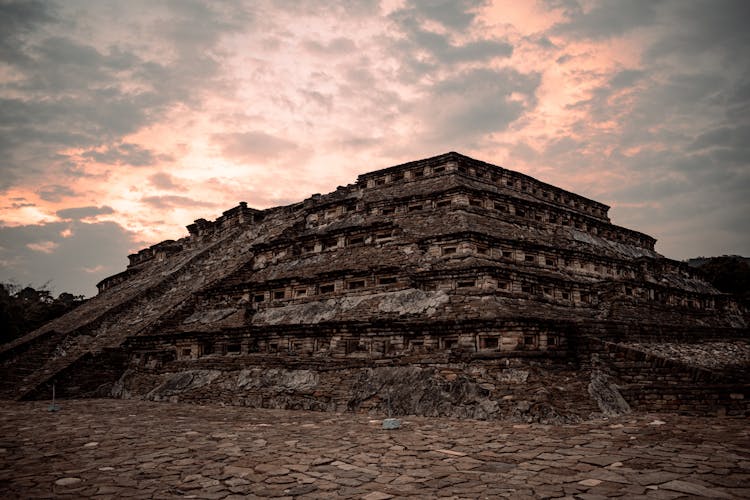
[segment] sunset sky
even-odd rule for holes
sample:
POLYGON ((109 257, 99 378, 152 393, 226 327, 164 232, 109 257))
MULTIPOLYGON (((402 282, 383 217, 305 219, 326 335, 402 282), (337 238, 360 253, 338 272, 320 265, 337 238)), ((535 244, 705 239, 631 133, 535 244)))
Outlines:
POLYGON ((454 150, 522 173, 611 205, 612 222, 656 237, 658 251, 670 258, 750 253, 750 2, 745 0, 473 1, 212 1, 0 1, 0 280, 93 296, 98 280, 125 269, 129 253, 159 241, 185 236, 185 226, 197 218, 213 219, 242 200, 257 208, 288 204, 355 181, 357 174, 454 150))

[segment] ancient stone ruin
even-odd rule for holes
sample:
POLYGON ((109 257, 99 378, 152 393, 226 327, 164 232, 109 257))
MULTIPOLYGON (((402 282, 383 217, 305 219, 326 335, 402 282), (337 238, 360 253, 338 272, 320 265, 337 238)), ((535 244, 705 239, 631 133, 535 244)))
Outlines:
POLYGON ((750 354, 745 313, 730 297, 715 290, 693 268, 655 253, 653 237, 611 223, 608 206, 515 172, 452 152, 364 174, 354 183, 288 206, 257 210, 241 203, 214 221, 200 219, 188 226, 189 235, 177 241, 168 240, 129 256, 128 269, 98 283, 99 294, 79 308, 1 349, 3 398, 49 398, 52 383, 62 397, 107 396, 159 400, 226 403, 261 407, 550 421, 570 421, 593 414, 611 415, 639 409, 699 414, 747 414, 750 354))

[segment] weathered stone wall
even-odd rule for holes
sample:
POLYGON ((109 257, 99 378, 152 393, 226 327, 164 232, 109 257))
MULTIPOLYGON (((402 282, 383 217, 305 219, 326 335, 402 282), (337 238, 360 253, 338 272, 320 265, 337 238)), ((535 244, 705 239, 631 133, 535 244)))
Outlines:
POLYGON ((692 384, 681 382, 673 385, 668 382, 662 383, 655 383, 648 382, 641 384, 631 384, 620 388, 622 395, 634 409, 638 410, 673 413, 698 416, 712 415, 723 416, 750 416, 750 384, 692 384))
POLYGON ((295 360, 359 358, 367 360, 388 362, 410 356, 418 361, 425 357, 447 358, 461 353, 480 354, 486 357, 530 354, 555 358, 567 355, 566 325, 559 322, 520 321, 490 322, 465 320, 460 322, 434 322, 396 321, 400 316, 389 317, 384 314, 381 321, 349 323, 338 322, 324 323, 285 323, 259 326, 249 330, 243 327, 229 328, 214 332, 184 332, 180 334, 143 336, 133 339, 128 343, 134 352, 171 352, 176 354, 176 358, 194 360, 210 354, 214 360, 217 354, 254 355, 260 353, 283 356, 293 355, 295 360))
POLYGON ((162 350, 132 356, 126 370, 124 350, 107 350, 95 356, 89 354, 28 396, 34 399, 49 399, 53 381, 59 398, 110 395, 117 397, 201 403, 219 403, 268 408, 366 412, 378 414, 440 416, 485 419, 508 418, 521 421, 566 422, 610 412, 607 405, 621 396, 635 411, 658 411, 695 415, 750 416, 750 383, 727 379, 725 374, 690 366, 626 346, 592 339, 574 339, 579 344, 586 343, 589 360, 579 366, 561 352, 557 357, 537 351, 482 353, 424 353, 387 359, 314 357, 291 354, 213 354, 190 360, 175 361, 176 353, 167 354, 162 350))
POLYGON ((590 366, 607 374, 613 379, 625 400, 636 410, 672 412, 691 415, 715 415, 750 416, 750 384, 747 379, 747 370, 734 370, 730 373, 725 373, 687 364, 639 350, 633 347, 589 338, 588 350, 591 357, 590 366))
POLYGON ((483 419, 509 418, 522 421, 559 422, 574 421, 598 413, 599 409, 587 393, 588 376, 571 365, 539 356, 456 362, 409 359, 392 360, 387 363, 369 363, 364 360, 310 360, 303 362, 296 358, 272 357, 257 358, 250 364, 247 359, 229 359, 217 356, 190 362, 178 362, 130 368, 116 385, 113 395, 117 397, 202 403, 215 402, 256 407, 337 411, 371 412, 376 414, 442 416, 483 419))
POLYGON ((128 359, 127 353, 120 349, 107 349, 96 354, 89 353, 81 357, 75 362, 59 373, 55 377, 40 385, 26 395, 25 399, 52 399, 52 386, 54 385, 56 398, 106 397, 110 395, 114 384, 118 381, 125 369, 128 359))

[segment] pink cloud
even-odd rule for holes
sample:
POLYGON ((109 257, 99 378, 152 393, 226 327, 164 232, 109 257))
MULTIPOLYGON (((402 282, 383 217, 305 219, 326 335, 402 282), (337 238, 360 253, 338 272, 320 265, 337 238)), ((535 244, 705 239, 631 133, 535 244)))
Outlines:
POLYGON ((30 243, 25 246, 34 251, 49 254, 53 253, 59 245, 52 241, 43 241, 35 243, 30 243))

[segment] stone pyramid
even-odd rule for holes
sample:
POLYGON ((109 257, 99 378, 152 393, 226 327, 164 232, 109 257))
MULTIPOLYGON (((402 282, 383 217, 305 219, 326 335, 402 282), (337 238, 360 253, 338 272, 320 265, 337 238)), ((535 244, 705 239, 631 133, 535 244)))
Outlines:
MULTIPOLYGON (((71 313, 0 349, 4 376, 2 396, 18 398, 44 398, 54 381, 63 396, 108 395, 328 410, 394 409, 407 413, 484 417, 536 414, 562 415, 603 409, 596 381, 613 379, 635 386, 635 373, 659 381, 658 362, 674 373, 694 373, 683 385, 742 383, 730 366, 708 368, 655 355, 647 346, 723 342, 743 348, 747 331, 742 309, 728 296, 717 291, 688 265, 663 257, 654 250, 655 238, 611 223, 608 206, 515 172, 453 152, 360 175, 355 183, 292 205, 257 211, 241 203, 214 221, 200 219, 188 226, 189 235, 177 241, 165 241, 130 256, 127 269, 98 283, 99 294, 71 313), (619 359, 637 357, 633 374, 619 359), (520 404, 518 398, 532 389, 542 392, 520 404)), ((709 409, 738 407, 735 386, 709 409)), ((683 406, 691 411, 705 402, 699 394, 683 406)), ((645 399, 630 395, 630 405, 646 405, 645 399)))

